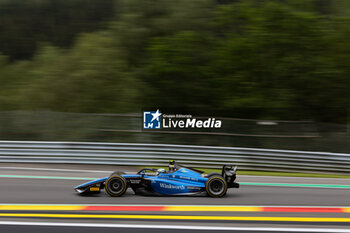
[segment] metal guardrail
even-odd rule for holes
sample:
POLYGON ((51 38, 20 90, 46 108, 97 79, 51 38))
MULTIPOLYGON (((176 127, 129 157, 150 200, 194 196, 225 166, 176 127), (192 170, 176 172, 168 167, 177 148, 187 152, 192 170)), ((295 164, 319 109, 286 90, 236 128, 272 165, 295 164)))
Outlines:
POLYGON ((171 158, 182 164, 189 166, 200 168, 219 168, 224 164, 231 164, 238 165, 240 169, 246 170, 267 171, 287 171, 310 172, 335 173, 350 173, 350 154, 340 153, 300 151, 267 149, 250 148, 230 147, 199 146, 189 145, 155 144, 125 143, 104 143, 82 142, 59 142, 37 141, 0 141, 0 162, 37 163, 55 163, 88 164, 129 165, 152 166, 165 166, 171 158))

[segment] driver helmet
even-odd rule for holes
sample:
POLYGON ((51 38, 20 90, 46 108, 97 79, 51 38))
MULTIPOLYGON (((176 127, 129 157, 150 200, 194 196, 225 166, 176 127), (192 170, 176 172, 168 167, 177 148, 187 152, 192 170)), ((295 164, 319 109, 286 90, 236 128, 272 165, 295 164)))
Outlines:
POLYGON ((169 171, 171 172, 175 171, 175 161, 174 160, 170 160, 169 163, 169 171))

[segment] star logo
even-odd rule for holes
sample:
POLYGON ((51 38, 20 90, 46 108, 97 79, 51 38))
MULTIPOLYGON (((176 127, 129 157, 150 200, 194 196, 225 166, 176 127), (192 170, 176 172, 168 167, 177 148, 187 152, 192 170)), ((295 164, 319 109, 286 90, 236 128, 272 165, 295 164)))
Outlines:
POLYGON ((158 108, 157 111, 147 111, 143 112, 143 129, 160 129, 161 127, 161 116, 162 114, 158 108))
POLYGON ((159 116, 161 116, 161 113, 159 113, 159 108, 155 113, 151 113, 151 114, 153 117, 151 121, 152 123, 156 118, 158 122, 159 120, 159 116))

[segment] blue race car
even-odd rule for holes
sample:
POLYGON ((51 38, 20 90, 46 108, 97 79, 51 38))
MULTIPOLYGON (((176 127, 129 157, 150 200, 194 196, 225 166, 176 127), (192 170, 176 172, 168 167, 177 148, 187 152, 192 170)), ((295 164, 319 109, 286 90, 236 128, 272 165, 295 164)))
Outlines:
POLYGON ((232 169, 232 166, 224 165, 221 174, 217 173, 204 174, 204 172, 191 168, 176 164, 172 159, 169 164, 169 170, 165 172, 165 169, 144 168, 134 175, 129 175, 123 172, 114 172, 108 177, 106 177, 82 184, 74 188, 79 194, 88 194, 99 193, 103 188, 110 196, 117 197, 122 196, 130 186, 136 195, 196 195, 206 193, 212 197, 223 197, 226 193, 228 188, 239 188, 239 184, 235 182, 236 176, 236 167, 232 169))

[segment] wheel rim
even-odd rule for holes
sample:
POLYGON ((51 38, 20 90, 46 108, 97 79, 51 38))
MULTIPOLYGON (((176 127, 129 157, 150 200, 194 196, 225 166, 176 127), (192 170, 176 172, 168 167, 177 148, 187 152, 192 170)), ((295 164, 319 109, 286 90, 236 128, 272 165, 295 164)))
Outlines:
POLYGON ((117 178, 115 179, 110 180, 108 185, 109 189, 111 192, 116 194, 120 193, 123 189, 124 188, 124 184, 122 180, 117 178))
POLYGON ((209 187, 210 192, 215 195, 219 195, 220 194, 224 191, 225 187, 225 185, 223 181, 219 179, 214 179, 216 180, 211 181, 209 187))

